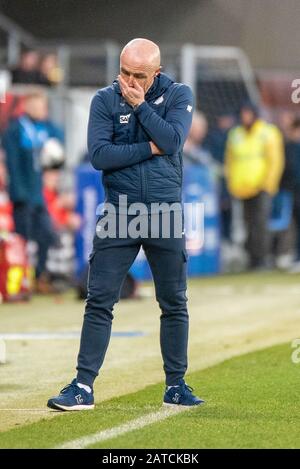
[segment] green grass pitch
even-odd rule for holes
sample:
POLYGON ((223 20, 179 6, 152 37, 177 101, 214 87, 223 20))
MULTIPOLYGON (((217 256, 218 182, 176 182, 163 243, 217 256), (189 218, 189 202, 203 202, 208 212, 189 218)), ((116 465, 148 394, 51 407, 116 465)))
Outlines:
MULTIPOLYGON (((114 331, 141 331, 145 335, 129 338, 112 337, 104 368, 95 384, 96 406, 94 411, 75 413, 51 412, 45 405, 48 398, 73 377, 78 345, 78 339, 42 340, 20 339, 7 341, 7 363, 0 366, 0 448, 53 448, 75 440, 88 442, 84 447, 103 448, 300 448, 299 409, 300 364, 292 362, 292 341, 300 335, 299 299, 300 295, 299 276, 285 276, 280 274, 252 275, 227 276, 210 279, 197 279, 189 281, 189 305, 191 325, 189 348, 190 365, 186 381, 207 401, 205 405, 174 415, 136 430, 129 430, 91 445, 85 438, 133 422, 155 412, 160 412, 164 387, 159 345, 159 311, 154 299, 151 284, 145 284, 148 295, 144 300, 122 302, 116 307, 114 331)), ((73 299, 73 293, 59 297, 35 298, 32 303, 20 305, 0 305, 1 333, 79 331, 82 319, 83 304, 73 299)))

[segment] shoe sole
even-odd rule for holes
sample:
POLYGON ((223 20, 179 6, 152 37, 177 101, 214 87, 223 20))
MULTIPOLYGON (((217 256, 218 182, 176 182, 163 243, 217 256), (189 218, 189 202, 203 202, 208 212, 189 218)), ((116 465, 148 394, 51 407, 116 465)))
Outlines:
POLYGON ((95 406, 93 405, 85 405, 67 406, 63 406, 58 404, 52 403, 48 403, 47 406, 52 409, 56 410, 71 411, 92 410, 93 410, 95 406))
POLYGON ((196 404, 191 405, 175 404, 163 402, 163 407, 169 407, 176 408, 180 407, 185 408, 191 408, 196 407, 205 403, 205 401, 202 401, 196 404))

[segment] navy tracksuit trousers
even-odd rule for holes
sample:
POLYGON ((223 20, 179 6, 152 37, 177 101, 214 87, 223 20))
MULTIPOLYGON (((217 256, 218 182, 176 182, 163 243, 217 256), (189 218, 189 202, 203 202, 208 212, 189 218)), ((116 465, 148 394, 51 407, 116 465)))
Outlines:
POLYGON ((33 206, 29 204, 19 202, 21 203, 14 203, 13 213, 15 225, 15 231, 22 236, 26 240, 35 240, 38 246, 38 262, 36 268, 36 277, 39 278, 42 273, 46 271, 46 262, 49 248, 58 244, 59 239, 53 227, 51 219, 47 210, 44 206, 33 206))
MULTIPOLYGON (((95 379, 103 363, 110 338, 114 304, 119 300, 120 290, 125 276, 135 259, 142 245, 151 269, 155 285, 156 297, 161 310, 160 342, 166 380, 166 385, 176 385, 186 372, 187 366, 188 321, 186 289, 186 270, 187 258, 184 233, 179 237, 174 237, 174 216, 171 212, 171 228, 169 237, 162 237, 161 225, 157 237, 150 236, 150 222, 148 236, 135 239, 131 237, 120 238, 117 225, 117 237, 101 239, 96 234, 94 238, 93 249, 89 262, 88 293, 81 337, 80 349, 78 357, 77 378, 78 382, 92 386, 95 379)), ((128 217, 129 224, 133 217, 128 217)), ((145 215, 150 220, 151 215, 145 215)))

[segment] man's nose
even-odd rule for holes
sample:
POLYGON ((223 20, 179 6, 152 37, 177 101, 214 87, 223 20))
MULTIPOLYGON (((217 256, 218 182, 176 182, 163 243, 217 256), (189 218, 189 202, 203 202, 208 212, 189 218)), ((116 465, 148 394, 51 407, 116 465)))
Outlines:
POLYGON ((128 83, 129 86, 133 86, 134 77, 133 76, 129 76, 128 83))

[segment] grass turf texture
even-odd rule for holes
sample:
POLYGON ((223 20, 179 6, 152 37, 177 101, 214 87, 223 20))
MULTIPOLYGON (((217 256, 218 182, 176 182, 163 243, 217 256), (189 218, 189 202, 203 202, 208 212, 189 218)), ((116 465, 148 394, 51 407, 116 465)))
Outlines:
MULTIPOLYGON (((164 377, 159 346, 159 310, 151 283, 146 283, 147 297, 139 301, 124 301, 116 306, 113 330, 118 332, 141 331, 145 336, 128 338, 112 338, 101 375, 95 382, 96 411, 89 416, 59 415, 46 409, 46 401, 74 377, 79 340, 35 340, 27 339, 7 341, 7 363, 0 366, 0 445, 12 445, 12 439, 7 441, 8 430, 13 429, 18 432, 26 428, 30 432, 26 437, 16 438, 16 446, 36 447, 40 445, 53 446, 82 435, 101 431, 107 425, 113 427, 159 409, 164 385, 159 385, 157 393, 147 387, 163 382, 164 377), (30 424, 41 421, 46 433, 32 433, 30 424), (141 394, 141 404, 135 393, 145 389, 150 402, 144 400, 144 390, 141 394), (51 427, 58 437, 47 440, 51 427)), ((201 409, 201 416, 212 410, 217 401, 213 390, 220 385, 227 400, 226 391, 217 375, 212 389, 208 389, 208 381, 201 376, 198 388, 196 373, 211 369, 225 360, 280 344, 287 343, 287 355, 292 353, 291 342, 299 336, 300 324, 299 308, 300 286, 300 276, 275 273, 229 275, 210 278, 190 279, 188 288, 190 323, 189 350, 189 383, 199 389, 199 396, 208 399, 208 406, 201 409)), ((84 304, 75 300, 73 291, 58 297, 36 297, 28 304, 0 304, 1 333, 61 332, 80 331, 82 320, 84 304)), ((299 446, 292 423, 291 445, 299 446)), ((132 437, 129 433, 124 437, 116 439, 114 444, 126 440, 125 447, 132 437)), ((287 384, 282 403, 294 390, 287 384)), ((234 420, 230 417, 232 427, 230 437, 234 434, 234 420)), ((159 442, 162 448, 167 445, 163 438, 159 442)), ((236 375, 237 384, 244 374, 236 375)), ((300 365, 293 365, 299 375, 300 365)), ((168 427, 167 421, 157 425, 168 427)), ((139 430, 138 434, 143 434, 147 429, 139 430)), ((188 418, 180 415, 177 420, 188 418)), ((207 437, 201 433, 201 441, 207 437)), ((187 431, 180 428, 181 435, 187 431)), ((248 419, 245 424, 248 433, 248 419)), ((149 438, 149 444, 156 445, 149 438)), ((217 417, 217 425, 222 421, 217 417)), ((289 418, 288 409, 285 418, 289 418)), ((246 404, 244 410, 247 414, 246 404)))
MULTIPOLYGON (((101 444, 95 444, 92 448, 285 448, 300 448, 300 427, 299 423, 300 407, 299 395, 300 377, 300 365, 293 364, 291 360, 291 344, 285 344, 231 359, 210 368, 189 375, 188 381, 207 402, 205 405, 171 417, 163 421, 106 441, 101 444)), ((39 448, 54 447, 70 440, 119 425, 151 412, 157 411, 161 406, 163 384, 147 387, 139 392, 112 399, 97 405, 95 411, 89 412, 56 414, 56 418, 35 423, 5 432, 0 435, 0 448, 39 448)))

